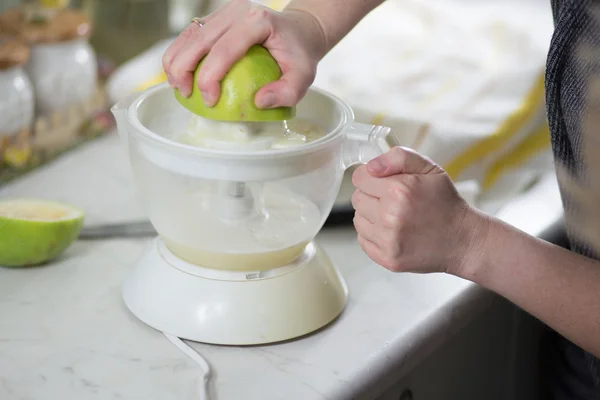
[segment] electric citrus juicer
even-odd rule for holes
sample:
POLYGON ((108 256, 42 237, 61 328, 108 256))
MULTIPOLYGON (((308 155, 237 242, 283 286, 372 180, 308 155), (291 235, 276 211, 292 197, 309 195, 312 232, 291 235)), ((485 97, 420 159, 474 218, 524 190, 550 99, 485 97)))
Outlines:
POLYGON ((130 311, 147 325, 174 336, 198 342, 232 345, 249 345, 276 342, 299 337, 324 327, 342 312, 349 292, 343 277, 314 239, 333 207, 345 170, 352 165, 366 162, 397 144, 390 128, 354 122, 352 110, 345 102, 322 90, 311 88, 296 108, 296 116, 288 121, 226 123, 198 117, 180 105, 168 84, 161 84, 123 99, 111 108, 127 150, 136 185, 150 220, 159 235, 139 261, 124 283, 123 298, 130 311), (323 130, 317 138, 290 145, 283 133, 318 125, 323 130), (192 143, 180 133, 190 131, 190 121, 204 129, 202 143, 192 143), (239 133, 254 139, 242 142, 231 139, 239 133), (257 129, 264 134, 251 136, 257 129))

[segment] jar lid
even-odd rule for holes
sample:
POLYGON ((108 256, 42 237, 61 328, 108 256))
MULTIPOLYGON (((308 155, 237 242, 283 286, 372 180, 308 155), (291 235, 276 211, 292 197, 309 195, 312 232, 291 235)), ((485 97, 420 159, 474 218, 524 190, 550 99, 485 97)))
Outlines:
POLYGON ((25 64, 29 60, 30 54, 30 48, 24 41, 13 37, 5 37, 0 35, 0 69, 5 69, 25 64))
POLYGON ((34 44, 62 42, 80 38, 88 37, 91 33, 91 24, 86 15, 79 11, 67 8, 57 10, 45 18, 28 18, 27 8, 23 7, 15 7, 0 14, 0 33, 20 36, 29 42, 34 44))

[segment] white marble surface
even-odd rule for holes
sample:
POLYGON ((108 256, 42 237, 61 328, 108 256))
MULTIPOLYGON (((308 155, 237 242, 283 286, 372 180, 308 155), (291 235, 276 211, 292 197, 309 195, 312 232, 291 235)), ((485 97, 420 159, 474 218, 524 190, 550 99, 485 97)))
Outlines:
MULTIPOLYGON (((77 242, 57 261, 45 267, 26 269, 0 269, 0 400, 27 399, 95 400, 122 399, 134 400, 193 399, 198 367, 159 333, 145 326, 128 313, 120 299, 120 285, 125 275, 149 241, 140 239, 77 242)), ((445 275, 394 274, 372 264, 357 245, 353 228, 323 231, 317 238, 347 279, 351 295, 346 309, 337 321, 324 330, 306 338, 282 344, 247 348, 192 344, 212 366, 211 399, 332 399, 369 398, 383 390, 423 358, 446 337, 464 324, 491 299, 490 295, 473 284, 445 275)), ((0 197, 33 196, 66 201, 83 207, 87 213, 87 224, 142 218, 144 214, 136 200, 130 172, 115 135, 97 141, 58 160, 49 166, 0 189, 0 197)), ((559 218, 561 209, 554 178, 550 176, 527 197, 501 211, 502 218, 536 235, 559 218)))

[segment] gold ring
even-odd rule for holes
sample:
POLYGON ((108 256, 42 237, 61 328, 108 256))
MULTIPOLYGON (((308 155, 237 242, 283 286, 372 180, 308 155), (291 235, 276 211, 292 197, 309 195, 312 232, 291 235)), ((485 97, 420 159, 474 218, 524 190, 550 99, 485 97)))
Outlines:
POLYGON ((200 17, 195 17, 190 21, 199 25, 199 27, 202 27, 204 24, 200 17))

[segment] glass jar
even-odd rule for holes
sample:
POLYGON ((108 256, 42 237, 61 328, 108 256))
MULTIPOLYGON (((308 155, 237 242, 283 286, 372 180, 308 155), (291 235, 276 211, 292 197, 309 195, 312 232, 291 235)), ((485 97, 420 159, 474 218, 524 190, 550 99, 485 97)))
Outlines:
POLYGON ((7 138, 9 138, 30 127, 33 121, 34 113, 34 95, 31 83, 22 66, 29 60, 30 54, 30 50, 26 43, 15 38, 0 36, 0 94, 0 144, 7 138))
POLYGON ((23 38, 31 44, 31 56, 29 62, 25 65, 25 69, 33 85, 35 93, 36 111, 37 115, 45 115, 89 99, 95 92, 97 88, 97 65, 96 58, 93 48, 89 45, 88 40, 91 30, 91 24, 85 15, 77 10, 65 9, 58 10, 46 19, 29 20, 24 8, 14 8, 0 15, 0 23, 4 31, 8 31, 23 38))

